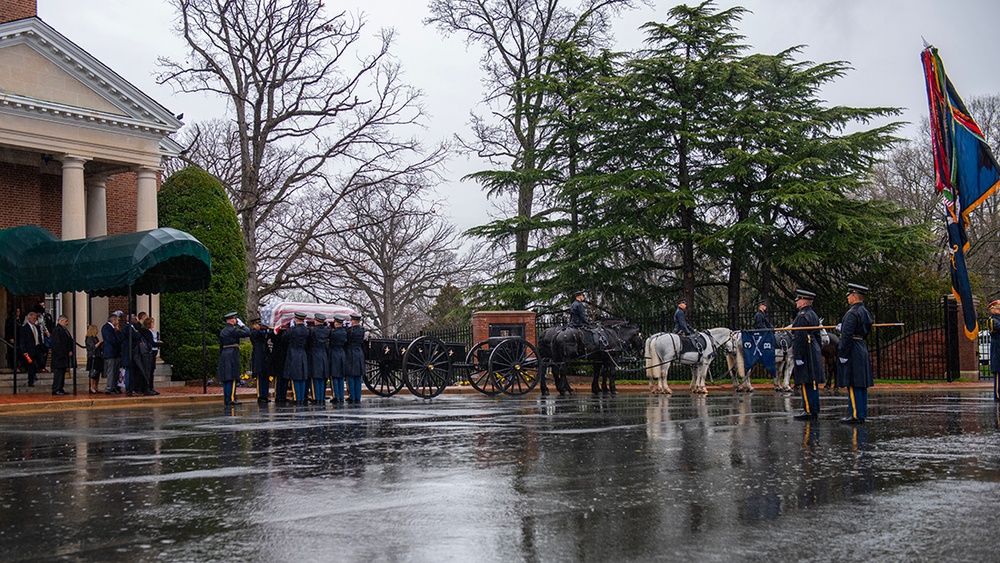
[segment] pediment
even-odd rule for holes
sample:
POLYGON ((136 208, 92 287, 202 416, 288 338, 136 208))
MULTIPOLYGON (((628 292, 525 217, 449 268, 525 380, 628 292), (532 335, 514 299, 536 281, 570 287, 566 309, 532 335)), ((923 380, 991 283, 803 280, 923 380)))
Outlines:
POLYGON ((172 113, 77 45, 38 18, 33 17, 0 24, 0 111, 40 115, 47 119, 69 119, 94 127, 126 128, 143 134, 165 137, 177 131, 183 125, 172 113))

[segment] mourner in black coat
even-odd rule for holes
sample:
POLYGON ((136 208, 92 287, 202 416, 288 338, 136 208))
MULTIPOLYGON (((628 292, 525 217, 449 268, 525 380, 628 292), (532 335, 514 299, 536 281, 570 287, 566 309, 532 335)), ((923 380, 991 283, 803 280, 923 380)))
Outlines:
MULTIPOLYGON (((802 390, 804 412, 793 417, 800 420, 817 419, 820 411, 818 385, 826 381, 821 351, 820 332, 816 330, 801 330, 793 331, 792 346, 794 361, 793 372, 795 384, 802 390)), ((819 318, 812 308, 815 293, 799 289, 796 292, 796 304, 798 312, 792 324, 792 328, 820 327, 819 318)))
POLYGON ((20 327, 18 343, 20 358, 24 363, 26 368, 29 387, 33 387, 36 380, 36 375, 40 367, 41 348, 43 345, 43 335, 36 323, 37 319, 37 313, 31 312, 27 314, 24 324, 20 327))
POLYGON ((121 333, 119 327, 121 311, 116 311, 110 315, 107 323, 101 329, 104 364, 104 373, 106 380, 106 386, 105 393, 112 394, 121 392, 118 387, 119 375, 121 364, 121 333))
POLYGON ((220 332, 219 340, 220 344, 220 358, 217 373, 217 378, 223 384, 224 400, 225 405, 238 405, 236 398, 236 382, 241 374, 239 345, 240 339, 250 337, 250 332, 238 318, 235 311, 224 316, 227 325, 220 332))
POLYGON ((838 358, 837 381, 839 387, 847 387, 849 401, 848 405, 850 415, 840 421, 846 423, 863 423, 867 416, 867 389, 875 384, 867 346, 864 339, 870 332, 874 319, 863 303, 864 295, 868 288, 855 284, 848 284, 848 301, 851 306, 845 315, 840 325, 841 337, 838 347, 838 358))
POLYGON ((52 395, 67 395, 64 388, 66 372, 73 365, 75 348, 74 340, 67 327, 69 320, 67 316, 60 315, 51 335, 51 365, 53 376, 52 395))

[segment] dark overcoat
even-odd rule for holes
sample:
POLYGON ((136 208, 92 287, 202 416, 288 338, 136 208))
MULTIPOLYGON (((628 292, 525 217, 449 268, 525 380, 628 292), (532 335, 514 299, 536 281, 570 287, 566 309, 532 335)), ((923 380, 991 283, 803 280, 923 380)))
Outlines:
POLYGON ((309 330, 304 324, 294 324, 287 331, 286 337, 287 347, 287 351, 284 364, 284 378, 295 381, 307 379, 309 370, 308 359, 306 348, 309 337, 309 330))
POLYGON ((261 329, 251 330, 250 341, 252 346, 251 359, 251 371, 252 375, 257 376, 267 375, 268 371, 269 351, 268 346, 269 330, 265 328, 259 328, 261 329))
POLYGON ((987 329, 989 330, 991 338, 990 349, 990 372, 994 374, 1000 373, 1000 315, 991 314, 987 322, 987 329))
POLYGON ((349 377, 356 376, 363 376, 365 372, 364 341, 365 332, 363 327, 359 325, 354 325, 347 329, 346 356, 345 375, 349 377))
POLYGON ((309 353, 310 377, 317 379, 326 379, 330 377, 329 359, 330 347, 330 329, 328 325, 324 323, 313 327, 310 331, 309 342, 309 353))
POLYGON ((856 303, 846 313, 841 323, 841 338, 838 346, 837 373, 837 386, 842 387, 850 387, 867 388, 874 385, 874 377, 867 346, 864 339, 868 334, 874 321, 872 316, 862 303, 856 303))
POLYGON ((246 338, 250 337, 250 330, 233 325, 227 324, 221 331, 219 336, 220 348, 220 358, 217 373, 217 380, 223 382, 239 380, 241 373, 239 343, 241 338, 246 338))
POLYGON ((51 336, 52 347, 51 350, 51 367, 53 371, 61 369, 69 369, 72 365, 74 346, 74 341, 72 336, 66 328, 60 324, 56 324, 51 336))
MULTIPOLYGON (((794 363, 793 372, 795 384, 820 383, 825 383, 825 371, 823 363, 819 330, 801 330, 793 331, 792 344, 794 363)), ((792 328, 807 327, 816 327, 820 325, 818 316, 809 305, 799 310, 792 324, 792 328)))
POLYGON ((345 377, 346 361, 346 351, 345 347, 347 340, 347 329, 341 326, 332 329, 330 335, 330 352, 329 356, 330 362, 330 377, 335 378, 341 378, 345 377))

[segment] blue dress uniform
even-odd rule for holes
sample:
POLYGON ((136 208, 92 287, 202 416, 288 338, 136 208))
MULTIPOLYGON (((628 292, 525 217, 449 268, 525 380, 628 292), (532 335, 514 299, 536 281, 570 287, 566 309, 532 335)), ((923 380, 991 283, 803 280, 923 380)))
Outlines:
POLYGON ((365 332, 360 323, 361 317, 357 315, 350 315, 353 322, 351 327, 347 329, 346 356, 345 374, 347 378, 349 401, 356 403, 360 402, 362 378, 365 372, 364 341, 365 332))
POLYGON ((251 327, 257 326, 251 330, 250 341, 252 345, 251 362, 251 373, 256 378, 257 388, 257 399, 259 403, 267 403, 269 399, 269 375, 270 351, 268 345, 270 334, 268 327, 260 324, 260 319, 258 318, 250 321, 251 327))
POLYGON ((578 300, 577 297, 584 295, 583 291, 574 293, 574 300, 569 309, 570 316, 569 323, 569 327, 577 328, 584 327, 590 324, 589 318, 582 300, 578 300))
POLYGON ((756 330, 773 330, 774 326, 767 317, 766 310, 761 310, 759 305, 764 305, 764 303, 758 303, 758 309, 754 316, 754 324, 753 328, 756 330))
POLYGON ((994 378, 993 397, 995 402, 1000 402, 1000 300, 994 300, 989 304, 990 316, 987 320, 987 329, 990 333, 991 338, 990 347, 990 371, 994 378))
POLYGON ((219 337, 220 349, 220 357, 217 372, 217 379, 223 384, 224 404, 228 406, 240 404, 236 401, 235 388, 235 383, 241 375, 239 343, 241 338, 247 338, 251 336, 250 332, 246 328, 238 327, 227 321, 236 319, 237 313, 233 312, 225 315, 227 323, 220 333, 219 337))
POLYGON ((309 336, 309 329, 303 324, 298 324, 305 319, 305 313, 295 313, 296 322, 287 330, 287 350, 284 368, 284 377, 292 383, 294 401, 298 404, 302 405, 306 404, 306 396, 308 373, 308 359, 306 348, 309 336))
POLYGON ((270 332, 271 344, 271 351, 269 367, 269 373, 275 377, 275 402, 278 404, 283 404, 287 401, 288 389, 289 385, 288 381, 284 376, 284 371, 285 361, 287 354, 287 337, 288 331, 279 329, 270 332))
POLYGON ((332 402, 344 403, 344 393, 346 362, 346 351, 345 347, 347 340, 347 331, 343 326, 344 317, 335 317, 334 326, 330 334, 330 346, 329 351, 331 387, 333 394, 332 402))
POLYGON ((326 382, 329 378, 329 360, 330 330, 327 324, 325 315, 318 313, 314 316, 315 324, 310 331, 309 344, 309 351, 310 377, 312 384, 312 394, 314 402, 321 404, 325 403, 326 382))
MULTIPOLYGON (((875 384, 867 346, 864 339, 870 332, 874 319, 861 301, 853 304, 845 315, 841 323, 841 337, 838 347, 837 383, 839 387, 847 387, 848 391, 850 415, 840 421, 846 423, 863 423, 867 416, 867 389, 875 384)), ((867 288, 856 284, 848 284, 849 294, 863 295, 867 288)))
MULTIPOLYGON (((792 345, 794 359, 793 374, 795 383, 802 391, 804 412, 793 417, 800 420, 818 419, 820 410, 818 384, 825 383, 825 370, 823 364, 819 330, 793 330, 792 345)), ((796 301, 803 301, 803 306, 801 306, 792 324, 793 328, 820 326, 819 318, 812 308, 812 301, 815 297, 815 293, 799 289, 796 292, 796 301)))
MULTIPOLYGON (((686 317, 686 310, 678 306, 674 314, 674 321, 673 332, 682 335, 692 335, 696 332, 687 320, 686 317)), ((683 299, 680 303, 684 303, 683 299)))

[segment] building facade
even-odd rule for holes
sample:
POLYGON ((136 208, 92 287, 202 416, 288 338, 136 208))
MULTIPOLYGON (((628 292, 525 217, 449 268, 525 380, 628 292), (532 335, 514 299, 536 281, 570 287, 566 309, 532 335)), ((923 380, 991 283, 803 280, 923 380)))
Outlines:
MULTIPOLYGON (((37 0, 0 0, 0 203, 0 228, 37 224, 65 240, 120 234, 157 228, 157 196, 163 160, 178 155, 180 147, 169 137, 183 125, 171 112, 37 17, 37 0)), ((87 323, 102 325, 112 307, 125 309, 125 299, 91 298, 78 293, 74 311, 72 295, 60 295, 62 310, 75 323, 78 342, 83 342, 87 323)), ((9 316, 17 305, 24 311, 45 295, 14 296, 3 287, 0 291, 0 307, 9 316)), ((138 296, 136 308, 160 316, 157 296, 138 296)))

